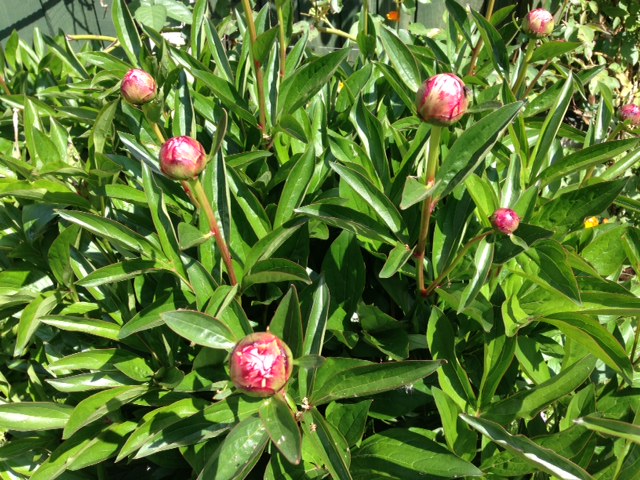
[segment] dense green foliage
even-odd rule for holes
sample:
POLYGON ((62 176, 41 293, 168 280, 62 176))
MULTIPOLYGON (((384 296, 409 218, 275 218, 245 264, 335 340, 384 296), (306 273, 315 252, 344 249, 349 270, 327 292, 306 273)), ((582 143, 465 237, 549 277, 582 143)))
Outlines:
MULTIPOLYGON (((634 480, 640 467, 640 391, 638 342, 640 245, 638 182, 639 128, 617 120, 616 108, 631 101, 637 85, 618 98, 614 66, 591 64, 592 46, 569 41, 582 12, 575 1, 558 14, 553 36, 538 41, 525 38, 510 7, 483 16, 447 0, 446 28, 438 32, 400 29, 363 9, 351 32, 331 31, 329 2, 301 24, 292 24, 292 0, 277 0, 255 13, 255 38, 245 10, 239 9, 220 21, 211 21, 206 0, 188 6, 166 0, 159 11, 140 1, 132 15, 123 0, 111 2, 117 40, 35 36, 32 47, 14 34, 1 53, 0 187, 0 479, 293 479, 536 478, 634 480), (243 336, 268 329, 285 340, 297 360, 285 395, 254 399, 235 390, 229 379, 228 353, 243 336), (415 93, 425 79, 441 71, 458 73, 470 91, 470 111, 452 127, 433 128, 416 116, 415 93), (184 134, 198 139, 209 155, 196 208, 190 198, 194 184, 171 181, 159 170, 158 155, 163 139, 184 134), (120 81, 132 67, 151 73, 159 86, 157 99, 138 108, 121 100, 120 81), (523 221, 512 236, 493 231, 489 217, 499 207, 514 209, 523 221), (345 40, 345 46, 325 55, 308 48, 309 33, 318 27, 345 40), (214 241, 203 203, 208 197, 224 237, 214 241), (157 31, 167 26, 181 33, 185 45, 171 44, 157 31), (229 244, 236 284, 219 246, 229 244), (416 253, 421 229, 426 233, 426 252, 416 253)), ((611 21, 635 35, 637 26, 611 21)))

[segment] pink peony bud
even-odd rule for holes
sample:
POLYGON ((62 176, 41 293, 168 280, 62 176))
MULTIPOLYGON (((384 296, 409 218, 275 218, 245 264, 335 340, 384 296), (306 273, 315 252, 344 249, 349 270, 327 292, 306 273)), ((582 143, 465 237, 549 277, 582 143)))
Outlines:
POLYGON ((436 125, 443 126, 451 125, 459 120, 467 112, 468 104, 467 91, 465 85, 460 78, 453 74, 446 73, 436 75, 428 79, 422 84, 417 93, 416 103, 419 116, 426 122, 436 125))
POLYGON ((491 217, 491 222, 494 228, 507 235, 511 235, 519 227, 520 219, 516 212, 507 208, 500 208, 495 211, 491 217))
POLYGON ((154 99, 157 93, 157 85, 153 77, 145 71, 137 69, 131 69, 123 78, 121 86, 121 91, 122 95, 126 101, 132 104, 137 105, 145 104, 154 99))
POLYGON ((525 33, 533 37, 540 38, 549 36, 553 31, 555 23, 554 19, 551 13, 545 9, 539 8, 529 12, 524 19, 522 24, 522 28, 525 33))
POLYGON ((163 173, 174 180, 186 180, 194 178, 198 176, 206 166, 207 160, 206 152, 200 143, 196 140, 188 136, 172 137, 164 143, 160 151, 160 166, 163 173))
POLYGON ((634 126, 640 126, 640 107, 636 105, 632 104, 628 104, 621 107, 619 111, 619 114, 622 121, 628 121, 634 126))
POLYGON ((230 373, 232 381, 237 388, 252 396, 265 397, 273 395, 285 386, 292 372, 292 355, 288 346, 276 336, 268 332, 261 332, 249 335, 242 339, 235 347, 231 354, 230 363, 230 373))

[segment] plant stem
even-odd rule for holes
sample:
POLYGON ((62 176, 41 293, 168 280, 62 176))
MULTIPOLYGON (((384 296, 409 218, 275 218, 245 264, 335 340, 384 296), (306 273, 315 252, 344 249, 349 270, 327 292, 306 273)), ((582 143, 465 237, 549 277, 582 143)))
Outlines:
MULTIPOLYGON (((640 324, 639 322, 636 326, 636 327, 633 344, 630 356, 630 360, 633 366, 634 366, 639 359, 634 359, 636 352, 640 335, 640 324)), ((637 317, 636 320, 640 320, 640 317, 637 317)))
POLYGON ((117 42, 119 40, 115 37, 108 36, 102 35, 97 35, 86 34, 82 35, 66 35, 66 39, 69 40, 79 41, 82 40, 92 40, 113 42, 117 42))
POLYGON ((4 75, 0 74, 0 84, 7 95, 11 95, 11 92, 7 85, 5 80, 4 75))
POLYGON ((327 28, 319 26, 316 26, 317 30, 321 33, 333 34, 352 41, 356 43, 357 40, 355 36, 341 30, 334 28, 327 28))
POLYGON ((534 87, 536 83, 544 72, 549 66, 551 64, 551 60, 548 60, 538 72, 533 80, 526 90, 523 96, 523 99, 527 97, 534 87))
MULTIPOLYGON (((481 49, 483 44, 483 40, 481 36, 477 43, 472 52, 472 56, 467 74, 470 75, 475 75, 475 71, 476 65, 479 55, 481 49)), ((490 0, 487 8, 487 12, 485 16, 486 20, 490 21, 492 16, 495 4, 495 0, 490 0)))
POLYGON ((280 56, 280 74, 281 80, 284 79, 286 71, 286 54, 287 48, 285 30, 284 14, 283 13, 282 4, 277 4, 277 14, 279 30, 280 56))
POLYGON ((455 267, 464 257, 471 247, 485 238, 493 232, 491 231, 487 231, 477 236, 472 239, 462 248, 458 254, 454 259, 441 273, 429 286, 425 291, 424 297, 432 293, 451 272, 455 267))
POLYGON ((535 47, 535 40, 530 39, 527 45, 526 50, 524 54, 525 55, 518 77, 514 86, 513 91, 514 95, 518 98, 518 92, 522 85, 526 77, 527 68, 533 54, 535 47))
MULTIPOLYGON (((417 246, 415 255, 416 257, 416 262, 418 285, 418 290, 424 297, 426 293, 424 279, 424 260, 432 210, 434 203, 434 198, 430 195, 423 201, 421 215, 421 221, 417 246)), ((437 170, 442 127, 438 126, 433 126, 429 140, 427 158, 427 162, 424 180, 427 186, 431 186, 435 181, 435 176, 437 170)))
POLYGON ((211 234, 213 235, 219 249, 228 274, 232 287, 238 284, 234 268, 232 262, 231 254, 221 232, 212 207, 201 183, 198 178, 187 181, 201 207, 204 211, 208 221, 211 234))
POLYGON ((259 61, 254 58, 254 49, 257 39, 257 33, 253 15, 253 11, 249 0, 242 0, 243 7, 245 12, 250 39, 250 56, 252 60, 257 85, 259 106, 259 125, 263 132, 266 133, 266 101, 264 87, 264 83, 262 67, 259 61))

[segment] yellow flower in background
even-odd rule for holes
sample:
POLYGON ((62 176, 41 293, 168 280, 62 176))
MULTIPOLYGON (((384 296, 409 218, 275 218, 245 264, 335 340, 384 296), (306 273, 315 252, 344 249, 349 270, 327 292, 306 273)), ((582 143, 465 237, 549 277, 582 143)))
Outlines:
POLYGON ((399 11, 393 10, 395 11, 392 11, 388 12, 386 16, 388 20, 394 22, 398 22, 399 20, 400 14, 399 16, 399 11))
POLYGON ((600 223, 598 218, 594 216, 587 218, 584 222, 584 227, 587 228, 592 228, 598 226, 599 224, 600 223))

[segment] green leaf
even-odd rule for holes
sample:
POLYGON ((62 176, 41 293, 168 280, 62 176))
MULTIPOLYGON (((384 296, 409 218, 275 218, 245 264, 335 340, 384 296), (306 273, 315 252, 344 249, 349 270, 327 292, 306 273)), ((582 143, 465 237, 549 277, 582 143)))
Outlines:
POLYGON ((463 422, 459 416, 463 412, 459 405, 450 397, 444 392, 436 387, 432 387, 431 390, 442 424, 444 435, 448 446, 451 451, 467 460, 471 460, 476 456, 477 435, 463 422))
POLYGON ((100 111, 96 119, 93 129, 92 135, 94 147, 96 153, 101 153, 104 151, 104 147, 108 137, 111 136, 113 128, 113 122, 119 102, 115 101, 106 104, 100 111))
POLYGON ((534 51, 530 61, 532 63, 549 60, 559 57, 580 47, 583 43, 578 42, 554 41, 551 41, 540 44, 534 51))
POLYGON ((131 64, 135 67, 139 66, 139 59, 141 54, 142 48, 141 40, 128 7, 123 0, 114 0, 112 3, 112 19, 120 44, 124 50, 131 64))
POLYGON ((529 274, 536 276, 577 303, 581 301, 580 293, 578 288, 578 284, 572 269, 568 263, 567 254, 561 244, 553 240, 543 240, 536 243, 535 247, 529 249, 524 253, 533 262, 527 262, 525 257, 519 257, 521 267, 529 274))
POLYGON ((63 434, 63 438, 67 439, 72 435, 83 427, 97 420, 110 413, 117 411, 124 405, 136 399, 149 391, 148 386, 123 386, 99 392, 79 402, 73 410, 64 428, 63 434))
POLYGON ((332 310, 338 305, 343 306, 349 314, 354 312, 365 288, 366 280, 366 268, 359 243, 354 235, 347 231, 343 231, 332 243, 322 262, 322 271, 329 289, 332 303, 332 310))
POLYGON ((317 94, 322 87, 327 85, 340 65, 346 58, 350 50, 345 48, 313 59, 290 75, 286 77, 281 86, 278 99, 278 117, 288 114, 292 114, 296 110, 301 107, 317 94))
POLYGON ((249 272, 246 273, 242 280, 242 288, 245 290, 256 284, 299 281, 307 284, 311 283, 309 276, 304 268, 292 261, 279 258, 271 258, 256 262, 249 272))
POLYGON ((461 418, 474 428, 494 442, 539 469, 559 478, 575 480, 593 480, 593 477, 580 467, 569 460, 559 455, 552 450, 541 447, 526 437, 512 435, 499 425, 483 418, 474 417, 462 413, 461 418))
POLYGON ((366 439, 359 448, 354 451, 351 468, 355 478, 445 478, 478 477, 483 476, 483 472, 471 463, 464 460, 453 454, 444 447, 430 438, 430 432, 420 428, 393 428, 371 436, 366 439))
POLYGON ((54 292, 49 292, 36 296, 24 309, 20 317, 14 349, 14 357, 22 356, 27 346, 37 329, 42 318, 50 313, 61 301, 61 297, 54 292))
POLYGON ((600 143, 578 151, 565 157, 542 171, 535 181, 541 181, 543 185, 547 185, 565 176, 605 162, 621 154, 630 149, 635 147, 638 143, 637 139, 622 140, 600 143))
POLYGON ((491 150, 503 132, 523 107, 523 102, 516 102, 503 107, 483 118, 466 130, 454 143, 438 171, 436 177, 436 187, 433 196, 437 198, 442 198, 450 192, 459 184, 463 182, 477 167, 484 158, 491 150))
POLYGON ((211 233, 203 233, 197 228, 192 225, 182 222, 178 224, 178 239, 181 250, 185 250, 202 244, 213 237, 211 233))
POLYGON ((411 92, 417 92, 422 82, 422 75, 418 63, 413 55, 402 40, 399 39, 397 35, 388 30, 388 28, 383 26, 379 31, 380 39, 387 55, 399 77, 405 84, 411 92))
POLYGON ((368 416, 369 409, 373 400, 367 400, 355 403, 345 403, 331 402, 326 409, 326 419, 331 424, 343 435, 349 447, 353 446, 360 443, 365 432, 368 416))
POLYGON ((108 321, 87 318, 67 315, 50 315, 41 317, 41 322, 45 323, 65 331, 79 332, 109 339, 114 340, 118 339, 119 325, 108 321))
MULTIPOLYGON (((330 295, 324 277, 320 276, 312 290, 310 290, 311 296, 311 305, 308 309, 307 321, 305 327, 305 331, 302 346, 302 355, 321 355, 328 321, 328 317, 330 302, 330 295)), ((299 369, 299 378, 300 390, 303 396, 308 396, 314 388, 315 376, 316 372, 313 370, 299 369)))
POLYGON ((373 209, 390 229, 398 236, 400 241, 407 241, 406 236, 402 232, 404 226, 402 217, 388 197, 363 175, 356 170, 347 165, 343 165, 333 162, 329 164, 332 169, 373 209))
POLYGON ((293 216, 295 209, 299 207, 302 203, 310 185, 316 162, 315 150, 313 146, 309 145, 301 156, 297 158, 285 182, 278 204, 273 224, 274 228, 280 226, 293 216))
MULTIPOLYGON (((148 438, 144 438, 144 442, 134 458, 141 458, 182 446, 200 443, 210 438, 214 438, 227 433, 234 424, 252 416, 258 412, 262 400, 242 395, 229 397, 203 409, 199 407, 197 413, 175 422, 170 422, 168 426, 156 427, 155 422, 159 425, 175 417, 170 411, 167 415, 154 418, 149 417, 151 432, 148 438)), ((258 418, 254 417, 258 422, 258 427, 262 428, 258 418)), ((265 431, 266 442, 268 438, 265 431)))
POLYGON ((574 420, 574 423, 599 433, 625 439, 640 444, 640 426, 612 419, 605 418, 594 415, 588 415, 574 420))
POLYGON ((247 476, 259 459, 270 438, 260 418, 252 416, 237 424, 222 442, 198 477, 197 480, 204 480, 213 478, 221 480, 241 479, 247 476))
POLYGON ((142 5, 135 10, 134 16, 137 21, 144 25, 149 27, 158 32, 162 30, 167 20, 167 9, 161 5, 157 5, 142 5))
POLYGON ((188 82, 186 74, 184 70, 179 70, 179 84, 174 93, 175 97, 174 112, 174 116, 172 126, 172 130, 173 136, 188 136, 196 138, 196 119, 190 93, 190 86, 188 82))
POLYGON ((591 264, 601 276, 606 277, 619 273, 623 265, 627 259, 627 253, 625 250, 625 242, 627 229, 626 225, 613 225, 612 228, 605 227, 598 229, 598 233, 590 243, 583 249, 582 254, 583 258, 591 264))
POLYGON ((372 239, 382 241, 391 245, 395 245, 396 241, 389 234, 388 230, 382 226, 375 220, 359 212, 345 206, 320 203, 321 204, 313 204, 296 209, 296 212, 314 218, 318 219, 330 226, 334 226, 372 239))
POLYGON ((558 374, 546 382, 527 390, 522 390, 503 400, 492 404, 482 413, 482 417, 506 424, 517 418, 530 419, 553 402, 567 395, 577 388, 589 377, 595 366, 596 361, 595 357, 589 355, 565 368, 558 374))
POLYGON ((328 423, 316 408, 312 408, 311 411, 306 412, 302 418, 302 425, 305 437, 314 447, 316 452, 319 452, 322 460, 327 469, 335 479, 348 480, 352 479, 349 468, 350 460, 346 441, 339 432, 328 423))
POLYGON ((614 202, 626 184, 627 179, 614 180, 616 181, 598 183, 563 193, 545 204, 534 214, 532 221, 541 227, 563 231, 572 230, 583 226, 584 219, 594 215, 598 215, 614 202))
POLYGON ((92 426, 76 434, 53 451, 48 459, 40 465, 30 478, 34 480, 53 480, 66 473, 71 477, 68 471, 73 471, 101 463, 114 456, 124 441, 125 437, 135 428, 135 422, 116 423, 108 426, 98 425, 92 426))
POLYGON ((300 463, 302 455, 302 440, 299 428, 292 411, 282 397, 277 395, 265 400, 260 408, 259 414, 264 427, 267 431, 271 440, 278 449, 289 462, 297 465, 300 463))
POLYGON ((147 260, 133 259, 106 266, 93 271, 76 282, 77 285, 87 288, 100 286, 105 284, 109 284, 131 279, 146 273, 167 270, 166 266, 154 260, 147 260))
POLYGON ((269 29, 257 36, 255 42, 252 42, 253 61, 261 65, 265 63, 271 51, 279 30, 278 27, 274 27, 269 29))
POLYGON ((476 403, 476 397, 468 376, 461 364, 455 351, 455 345, 456 337, 450 321, 440 309, 434 306, 429 319, 426 336, 429 349, 434 360, 442 361, 441 367, 437 371, 438 381, 441 389, 458 405, 461 410, 466 411, 467 406, 475 407, 476 403))
POLYGON ((596 320, 590 316, 577 314, 564 313, 540 318, 539 320, 553 325, 561 330, 563 334, 588 348, 589 352, 623 376, 627 382, 631 384, 633 376, 633 368, 624 348, 609 331, 596 320))
MULTIPOLYGON (((311 404, 318 405, 345 398, 355 398, 396 389, 418 381, 436 371, 445 362, 441 360, 436 361, 415 361, 393 362, 359 366, 338 372, 322 384, 317 385, 310 400, 311 404)), ((327 368, 327 362, 321 368, 327 368)))
POLYGON ((98 236, 106 238, 114 242, 128 247, 134 251, 145 255, 152 258, 158 256, 163 257, 162 253, 158 251, 154 245, 149 242, 146 238, 121 224, 112 220, 88 213, 77 211, 64 210, 57 212, 61 217, 86 229, 98 236))
POLYGON ((509 79, 509 67, 510 63, 508 57, 508 51, 503 39, 500 34, 492 24, 488 21, 479 13, 472 9, 471 13, 477 25, 487 50, 490 48, 488 55, 494 65, 495 70, 499 73, 504 80, 509 79))
POLYGON ((179 335, 196 344, 216 349, 230 350, 234 347, 237 341, 230 329, 223 323, 217 319, 208 315, 196 311, 184 310, 161 313, 161 317, 167 326, 179 335))
POLYGON ((223 78, 213 75, 212 73, 201 70, 194 69, 190 71, 194 77, 202 82, 205 86, 209 88, 218 100, 228 109, 253 126, 257 127, 257 122, 254 115, 252 114, 246 101, 233 84, 223 78))
POLYGON ((493 264, 494 247, 494 243, 483 239, 479 244, 474 257, 474 261, 475 271, 473 276, 461 294, 461 298, 458 307, 458 314, 463 311, 474 301, 480 290, 484 285, 493 264))
POLYGON ((398 243, 389 253, 386 261, 378 275, 381 278, 390 278, 398 272, 412 256, 415 248, 409 248, 407 244, 398 243))
POLYGON ((534 179, 545 166, 545 162, 549 156, 549 152, 561 126, 573 94, 573 75, 570 73, 562 89, 544 122, 539 134, 538 141, 531 155, 530 163, 527 165, 530 170, 530 178, 534 179))
POLYGON ((16 431, 38 431, 64 428, 72 412, 73 407, 51 402, 22 402, 18 403, 8 403, 0 404, 0 428, 16 431))
POLYGON ((385 143, 385 136, 384 126, 365 104, 362 96, 360 94, 350 113, 350 118, 351 122, 354 126, 368 157, 368 162, 373 168, 370 172, 370 179, 377 182, 381 188, 390 184, 390 175, 385 143))
POLYGON ((402 193, 402 196, 399 209, 404 210, 432 195, 435 189, 435 185, 430 187, 424 184, 418 177, 408 176, 406 179, 402 193))
POLYGON ((284 340, 291 350, 293 358, 298 358, 302 353, 303 330, 301 314, 297 291, 293 284, 280 302, 272 319, 269 326, 269 331, 280 338, 284 340))

